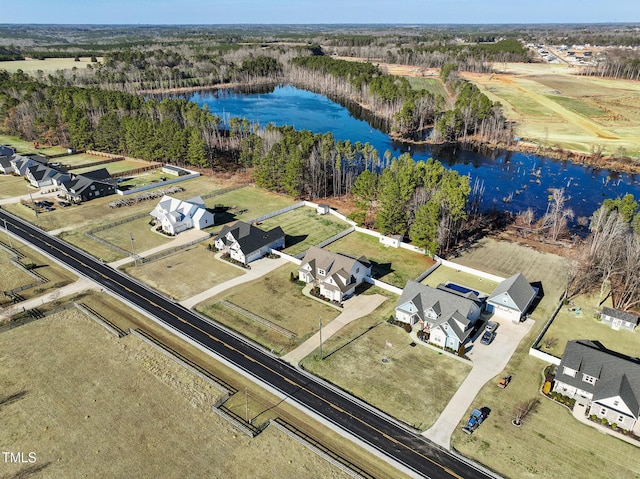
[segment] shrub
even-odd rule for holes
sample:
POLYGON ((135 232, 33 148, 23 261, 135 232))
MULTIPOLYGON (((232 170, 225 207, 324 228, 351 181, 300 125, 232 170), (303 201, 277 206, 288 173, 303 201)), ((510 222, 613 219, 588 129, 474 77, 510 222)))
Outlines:
POLYGON ((406 323, 405 323, 403 327, 404 327, 404 329, 407 333, 411 333, 412 328, 410 324, 406 323))
POLYGON ((598 417, 594 414, 592 414, 588 417, 592 420, 596 420, 597 418, 598 417))
POLYGON ((618 427, 616 423, 612 423, 611 426, 611 428, 615 430, 618 427))
POLYGON ((605 418, 601 418, 601 423, 604 425, 608 424, 608 420, 605 418))
POLYGON ((543 392, 545 395, 549 395, 551 388, 551 382, 549 381, 545 381, 543 388, 543 392))

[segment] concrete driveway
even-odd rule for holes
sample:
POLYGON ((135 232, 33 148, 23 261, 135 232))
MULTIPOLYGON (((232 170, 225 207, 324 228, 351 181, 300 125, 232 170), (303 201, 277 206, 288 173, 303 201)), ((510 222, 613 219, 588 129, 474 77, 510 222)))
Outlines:
MULTIPOLYGON (((524 322, 515 324, 510 321, 492 317, 491 320, 499 323, 496 337, 490 345, 481 345, 482 330, 475 335, 472 342, 467 348, 467 355, 473 362, 472 370, 452 398, 433 426, 422 434, 429 439, 444 447, 449 449, 451 435, 458 426, 472 404, 481 388, 489 381, 497 381, 496 376, 503 372, 507 364, 521 341, 530 330, 535 322, 530 319, 524 322)), ((473 404, 479 408, 485 404, 473 404)), ((417 341, 419 345, 422 341, 417 341)))

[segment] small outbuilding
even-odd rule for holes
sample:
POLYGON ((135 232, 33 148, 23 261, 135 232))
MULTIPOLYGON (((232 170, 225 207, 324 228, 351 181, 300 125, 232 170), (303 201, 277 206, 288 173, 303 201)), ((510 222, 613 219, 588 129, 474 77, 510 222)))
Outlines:
POLYGON ((399 248, 402 241, 403 237, 402 235, 389 235, 387 236, 380 236, 379 241, 379 242, 385 246, 389 246, 395 248, 399 248))
POLYGON ((638 316, 627 312, 617 310, 604 306, 600 316, 602 322, 610 325, 613 330, 625 329, 631 331, 635 329, 638 324, 639 320, 638 316))
POLYGON ((502 281, 495 289, 487 300, 486 311, 495 315, 500 318, 519 322, 526 313, 537 293, 521 272, 502 281))
POLYGON ((321 215, 325 215, 329 213, 330 209, 329 205, 325 204, 318 204, 317 208, 316 209, 317 213, 321 215))

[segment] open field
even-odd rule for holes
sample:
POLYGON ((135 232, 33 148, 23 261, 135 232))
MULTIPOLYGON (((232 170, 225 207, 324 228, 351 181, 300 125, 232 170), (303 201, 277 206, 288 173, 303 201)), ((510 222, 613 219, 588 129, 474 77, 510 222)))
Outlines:
POLYGON ((29 184, 25 178, 8 174, 0 174, 0 199, 11 198, 17 196, 22 196, 28 194, 28 184, 29 184))
POLYGON ((324 378, 393 416, 421 430, 430 428, 471 369, 467 364, 420 345, 411 346, 412 340, 404 329, 384 322, 392 314, 398 297, 374 287, 370 289, 389 297, 379 308, 369 315, 346 326, 324 343, 323 351, 324 359, 319 360, 319 350, 311 354, 302 362, 304 368, 324 378), (390 361, 386 364, 381 361, 385 353, 390 361), (385 341, 391 342, 392 347, 385 349, 385 341))
MULTIPOLYGON (((91 64, 90 57, 80 57, 80 61, 75 61, 73 57, 69 58, 47 58, 43 60, 38 60, 34 59, 24 60, 5 61, 1 63, 2 69, 9 71, 11 73, 15 72, 19 69, 26 73, 36 73, 39 69, 47 73, 51 73, 60 70, 66 70, 75 68, 82 69, 86 69, 87 65, 91 64)), ((101 61, 102 57, 97 57, 98 61, 101 61)))
POLYGON ((267 231, 277 226, 281 226, 286 235, 284 252, 294 256, 323 241, 350 227, 347 223, 332 215, 318 215, 315 209, 308 207, 302 207, 263 221, 259 227, 267 231))
POLYGON ((149 216, 125 223, 94 233, 98 237, 103 239, 127 251, 131 251, 131 237, 134 237, 134 247, 136 254, 150 249, 170 242, 172 239, 159 233, 154 231, 152 226, 149 224, 153 217, 149 216))
POLYGON ((131 336, 118 340, 76 311, 68 311, 0 334, 0 379, 3 400, 17 394, 14 400, 2 402, 4 447, 12 451, 35 451, 37 460, 35 464, 2 464, 2 476, 21 477, 43 474, 52 478, 85 478, 88 471, 98 471, 101 477, 282 477, 342 478, 347 476, 284 434, 270 427, 254 440, 244 436, 210 411, 211 404, 221 395, 220 391, 179 366, 141 341, 131 336))
POLYGON ((447 103, 451 106, 451 100, 449 94, 446 89, 442 81, 437 77, 433 77, 429 78, 413 76, 406 76, 413 90, 426 90, 435 95, 439 95, 443 97, 447 103))
MULTIPOLYGON (((566 260, 553 254, 545 254, 515 243, 485 238, 453 261, 503 276, 508 276, 521 270, 530 282, 541 281, 545 295, 532 314, 536 323, 520 344, 503 372, 484 386, 471 407, 489 407, 492 413, 473 435, 466 435, 458 427, 451 438, 452 447, 507 477, 563 477, 587 475, 591 477, 608 478, 614 469, 617 478, 636 478, 640 472, 640 458, 636 448, 581 424, 572 418, 567 409, 541 396, 539 392, 542 385, 542 371, 547 364, 528 355, 528 349, 557 304, 566 280, 566 260), (537 410, 526 420, 520 429, 510 424, 515 403, 539 396, 541 402, 537 410), (503 374, 512 374, 512 383, 505 389, 497 388, 496 382, 503 374)), ((463 416, 465 422, 470 411, 463 416)))
POLYGON ((457 263, 507 278, 519 272, 523 273, 527 280, 535 286, 539 286, 538 282, 542 282, 542 292, 544 296, 531 314, 537 323, 534 329, 539 331, 543 323, 549 318, 565 288, 567 275, 567 263, 565 258, 547 253, 541 253, 529 247, 514 242, 497 240, 493 238, 484 238, 466 250, 457 257, 448 259, 457 263))
MULTIPOLYGON (((66 167, 70 170, 86 164, 93 163, 106 160, 107 158, 101 156, 93 155, 85 153, 75 153, 77 154, 68 155, 56 158, 51 161, 57 162, 66 167)), ((94 167, 97 169, 98 167, 94 167)))
MULTIPOLYGON (((162 172, 161 169, 155 169, 123 178, 123 181, 118 182, 118 188, 121 190, 129 190, 156 183, 160 186, 163 182, 162 178, 166 178, 167 174, 162 172)), ((114 171, 110 171, 111 174, 122 171, 127 171, 125 170, 121 170, 117 171, 120 167, 118 163, 112 163, 114 171)))
POLYGON ((542 340, 541 350, 558 357, 562 356, 567 341, 579 339, 598 340, 607 348, 634 357, 638 357, 640 349, 640 334, 636 331, 632 332, 625 330, 614 331, 609 325, 599 321, 599 313, 603 306, 612 306, 609 298, 602 306, 598 306, 598 294, 591 296, 582 295, 572 298, 572 305, 563 306, 542 340), (544 345, 545 341, 551 340, 553 344, 548 348, 544 345), (569 308, 580 308, 580 312, 570 311, 569 308))
POLYGON ((441 265, 421 282, 434 288, 441 284, 445 284, 448 282, 452 282, 462 286, 468 287, 477 291, 490 295, 498 284, 498 283, 462 271, 460 271, 441 265))
MULTIPOLYGON (((46 147, 45 145, 41 145, 38 149, 35 148, 33 142, 25 141, 13 136, 3 135, 0 134, 0 144, 8 145, 14 148, 18 154, 34 154, 49 155, 62 154, 67 152, 67 148, 60 146, 54 146, 46 147)), ((3 65, 11 62, 2 62, 3 65)))
MULTIPOLYGON (((59 288, 75 281, 77 277, 66 269, 12 237, 11 241, 13 248, 23 254, 22 264, 36 264, 35 271, 49 280, 47 282, 38 285, 19 293, 26 299, 30 299, 59 288)), ((26 273, 23 269, 16 266, 9 262, 9 254, 4 250, 0 250, 0 264, 2 267, 0 273, 0 284, 8 286, 1 289, 0 292, 36 282, 36 280, 26 273)), ((0 240, 8 245, 6 236, 2 233, 0 240)), ((2 302, 7 298, 1 297, 2 302)))
POLYGON ((480 74, 464 73, 463 77, 475 83, 491 99, 502 103, 506 117, 516 122, 516 134, 522 138, 547 146, 557 146, 589 154, 593 144, 604 147, 604 155, 612 155, 624 150, 628 156, 637 156, 640 152, 640 140, 635 132, 640 128, 640 83, 631 81, 573 75, 574 70, 565 65, 529 64, 507 64, 506 72, 497 74, 480 74))
MULTIPOLYGON (((116 162, 106 163, 102 165, 92 166, 85 168, 80 168, 70 169, 71 172, 75 174, 81 174, 98 169, 105 168, 112 175, 122 172, 151 165, 151 163, 143 161, 133 160, 121 160, 116 162)), ((104 160, 106 158, 94 157, 96 161, 104 160)), ((155 169, 141 174, 139 176, 149 173, 154 173, 155 169)), ((63 162, 67 157, 63 157, 60 162, 63 162)), ((159 180, 159 176, 166 176, 166 174, 157 176, 159 180)), ((85 164, 90 162, 86 161, 85 164)))
POLYGON ((285 354, 317 332, 319 316, 326 325, 339 315, 339 311, 321 302, 303 295, 302 287, 290 281, 290 272, 297 272, 296 265, 285 265, 257 280, 240 285, 222 294, 198 304, 197 310, 246 336, 280 355, 285 354), (263 325, 251 320, 216 303, 223 299, 231 302, 296 334, 295 338, 289 338, 263 325))
POLYGON ((213 209, 217 204, 231 209, 223 213, 216 213, 215 222, 217 225, 229 223, 238 220, 246 221, 286 207, 296 203, 291 198, 266 191, 256 187, 246 186, 246 187, 225 193, 205 200, 205 207, 213 209))
POLYGON ((365 255, 373 264, 372 270, 375 278, 403 289, 408 279, 414 279, 435 263, 430 257, 401 248, 386 247, 379 242, 378 238, 362 233, 354 232, 329 245, 325 249, 335 252, 340 252, 355 256, 365 255))
POLYGON ((188 249, 153 262, 137 266, 130 264, 123 268, 127 273, 147 284, 181 301, 223 282, 242 275, 242 270, 227 263, 214 258, 214 253, 208 250, 205 242, 194 245, 188 249))

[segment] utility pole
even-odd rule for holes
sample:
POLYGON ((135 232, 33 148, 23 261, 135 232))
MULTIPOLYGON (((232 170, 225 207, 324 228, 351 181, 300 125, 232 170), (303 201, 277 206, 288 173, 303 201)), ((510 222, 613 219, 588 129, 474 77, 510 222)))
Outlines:
POLYGON ((8 230, 7 225, 6 219, 3 218, 4 224, 4 226, 9 244, 10 249, 13 249, 11 239, 11 237, 8 230))
POLYGON ((131 232, 130 234, 131 248, 133 259, 134 257, 134 265, 137 266, 137 260, 134 247, 134 238, 131 232))
POLYGON ((248 388, 245 387, 245 422, 249 422, 248 417, 248 388))
POLYGON ((322 326, 323 326, 321 317, 319 317, 319 330, 320 350, 320 360, 323 360, 323 353, 322 334, 322 326))
POLYGON ((29 186, 27 186, 28 195, 29 195, 31 203, 35 213, 35 216, 37 219, 38 215, 37 209, 33 201, 31 191, 29 188, 29 186))

